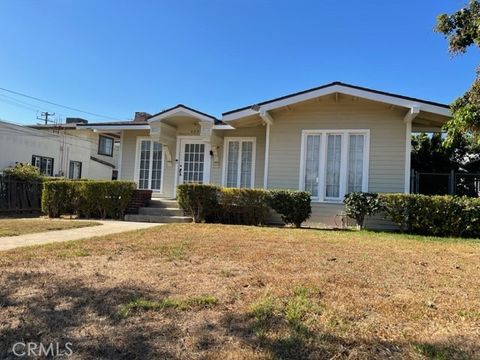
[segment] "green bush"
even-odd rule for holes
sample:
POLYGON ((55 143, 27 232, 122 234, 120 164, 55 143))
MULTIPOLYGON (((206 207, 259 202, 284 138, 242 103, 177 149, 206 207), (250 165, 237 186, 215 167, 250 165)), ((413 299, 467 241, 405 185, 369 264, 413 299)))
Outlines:
POLYGON ((431 196, 415 194, 382 194, 380 197, 385 213, 386 218, 397 224, 402 231, 425 235, 436 236, 465 237, 477 238, 480 237, 480 199, 476 198, 449 196, 431 196))
POLYGON ((5 168, 3 171, 4 175, 18 180, 25 181, 42 181, 43 176, 38 168, 30 164, 26 163, 18 163, 14 166, 5 168))
POLYGON ((292 224, 298 227, 311 216, 311 200, 309 192, 282 190, 271 190, 270 195, 269 204, 271 208, 281 215, 283 221, 288 224, 292 224))
POLYGON ((264 190, 254 189, 222 188, 218 194, 218 200, 219 206, 216 216, 219 222, 229 224, 258 225, 263 225, 265 222, 269 213, 269 209, 268 205, 269 201, 269 192, 264 190))
POLYGON ((82 217, 97 218, 107 218, 120 219, 122 218, 135 189, 135 183, 126 181, 112 181, 106 180, 97 181, 91 180, 87 181, 67 180, 55 180, 53 181, 45 181, 43 185, 42 200, 42 211, 52 217, 58 217, 65 214, 75 214, 82 217))
POLYGON ((344 202, 346 206, 346 212, 347 216, 354 219, 357 223, 357 225, 361 230, 364 226, 365 217, 373 215, 380 211, 382 208, 381 202, 377 193, 353 192, 345 195, 344 202))
POLYGON ((211 218, 218 209, 218 193, 221 189, 219 187, 211 185, 193 184, 182 184, 177 187, 177 200, 180 207, 188 214, 193 217, 195 223, 201 222, 208 218, 211 218))

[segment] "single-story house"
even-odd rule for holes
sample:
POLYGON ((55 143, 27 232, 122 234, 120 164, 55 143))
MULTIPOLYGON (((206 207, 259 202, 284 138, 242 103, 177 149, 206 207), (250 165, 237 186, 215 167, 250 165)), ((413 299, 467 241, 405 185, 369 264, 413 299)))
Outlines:
POLYGON ((85 178, 96 179, 112 179, 115 175, 118 159, 118 146, 115 146, 115 139, 119 145, 117 135, 100 134, 88 129, 84 130, 76 130, 76 121, 70 121, 66 124, 58 125, 51 124, 47 125, 23 126, 0 120, 0 172, 7 167, 13 166, 17 163, 29 163, 38 167, 43 174, 49 176, 61 176, 73 179, 85 178))
POLYGON ((153 115, 142 113, 132 121, 105 123, 77 124, 77 128, 86 128, 120 135, 119 179, 135 181, 140 189, 151 189, 157 197, 175 198, 176 185, 186 183, 207 183, 233 187, 305 190, 311 193, 313 210, 311 222, 333 225, 344 208, 342 202, 345 194, 354 191, 389 192, 410 192, 410 141, 412 131, 438 131, 450 117, 449 105, 337 82, 225 112, 221 119, 184 105, 178 105, 153 115))

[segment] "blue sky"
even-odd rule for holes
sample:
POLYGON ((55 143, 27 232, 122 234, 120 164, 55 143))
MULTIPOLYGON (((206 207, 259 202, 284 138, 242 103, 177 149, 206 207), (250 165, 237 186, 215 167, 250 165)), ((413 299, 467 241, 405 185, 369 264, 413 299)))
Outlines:
MULTIPOLYGON (((325 0, 321 1, 207 0, 176 1, 132 0, 1 0, 0 5, 0 87, 119 119, 131 119, 135 111, 157 112, 180 102, 219 117, 223 112, 264 100, 313 87, 336 80, 386 91, 448 103, 465 91, 473 80, 480 53, 473 49, 465 55, 452 58, 448 52, 446 39, 433 32, 436 16, 442 12, 451 12, 461 7, 466 1, 411 0, 345 1, 325 0)), ((77 116, 97 121, 109 121, 105 118, 91 116, 37 102, 0 91, 0 118, 17 123, 31 124, 35 122, 36 112, 47 110, 66 116, 77 116)))

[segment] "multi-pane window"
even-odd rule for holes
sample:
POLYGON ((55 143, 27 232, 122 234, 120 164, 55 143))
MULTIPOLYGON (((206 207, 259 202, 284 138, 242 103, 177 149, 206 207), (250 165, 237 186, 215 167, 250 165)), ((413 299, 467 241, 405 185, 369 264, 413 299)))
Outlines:
POLYGON ((98 154, 108 156, 113 156, 114 139, 106 136, 100 135, 99 137, 99 141, 98 154))
POLYGON ((47 176, 53 176, 53 168, 54 160, 53 158, 35 155, 33 155, 32 158, 32 165, 36 166, 40 171, 43 174, 47 176))
POLYGON ((204 173, 205 151, 205 144, 193 143, 184 143, 183 179, 183 183, 193 183, 202 184, 204 181, 204 173))
POLYGON ((138 176, 138 187, 141 189, 150 189, 156 191, 160 191, 161 189, 162 170, 163 170, 162 164, 163 158, 162 144, 152 140, 140 140, 140 146, 138 176))
POLYGON ((80 179, 81 177, 82 163, 78 161, 70 161, 69 166, 69 173, 68 177, 71 179, 80 179))
POLYGON ((228 187, 249 188, 253 187, 254 162, 255 148, 255 140, 250 138, 246 139, 240 139, 230 138, 226 140, 226 151, 224 184, 228 187))
POLYGON ((367 191, 367 177, 368 161, 367 157, 368 131, 322 131, 305 131, 303 136, 302 179, 302 186, 304 190, 310 192, 312 197, 321 201, 326 200, 341 201, 345 194, 350 192, 367 191))

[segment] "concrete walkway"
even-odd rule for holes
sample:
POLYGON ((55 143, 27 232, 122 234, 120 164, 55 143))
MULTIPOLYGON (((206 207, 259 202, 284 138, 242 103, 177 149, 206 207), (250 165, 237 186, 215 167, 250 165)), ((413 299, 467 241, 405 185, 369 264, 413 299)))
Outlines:
MULTIPOLYGON (((75 240, 124 232, 129 231, 144 229, 165 224, 134 222, 93 220, 102 224, 100 225, 80 228, 59 230, 27 234, 16 236, 0 237, 0 251, 8 250, 19 247, 44 244, 56 242, 75 240)), ((81 220, 73 220, 76 221, 83 221, 81 220)))

